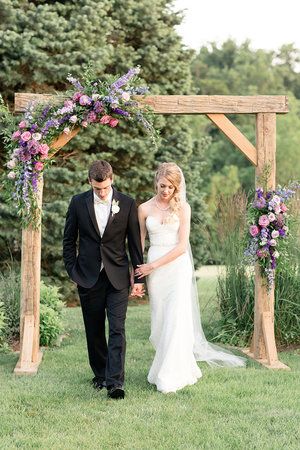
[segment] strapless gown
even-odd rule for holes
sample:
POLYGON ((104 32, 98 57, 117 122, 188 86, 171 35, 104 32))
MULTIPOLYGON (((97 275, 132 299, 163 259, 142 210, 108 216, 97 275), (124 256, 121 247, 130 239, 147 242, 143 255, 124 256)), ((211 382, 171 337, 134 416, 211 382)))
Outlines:
MULTIPOLYGON (((156 385, 158 390, 164 393, 174 392, 188 385, 194 384, 202 375, 201 371, 197 364, 193 351, 194 339, 192 309, 192 284, 193 268, 189 254, 186 252, 171 262, 153 271, 147 278, 147 285, 151 309, 151 331, 150 340, 156 351, 155 356, 148 375, 148 382, 156 385)), ((147 259, 149 263, 161 257, 175 247, 178 241, 179 218, 173 222, 161 224, 155 216, 147 216, 146 225, 150 241, 150 246, 147 259)))

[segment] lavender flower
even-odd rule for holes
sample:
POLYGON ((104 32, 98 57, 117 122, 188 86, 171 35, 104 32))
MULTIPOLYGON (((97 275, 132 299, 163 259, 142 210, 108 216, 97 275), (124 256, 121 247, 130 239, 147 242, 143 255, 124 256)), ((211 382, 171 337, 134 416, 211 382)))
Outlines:
POLYGON ((127 73, 118 79, 111 85, 111 89, 114 90, 120 89, 120 87, 122 87, 124 85, 131 79, 140 72, 140 68, 139 67, 135 67, 135 68, 130 69, 127 73))
POLYGON ((69 73, 67 79, 76 89, 81 90, 83 90, 84 89, 80 82, 70 74, 69 73))

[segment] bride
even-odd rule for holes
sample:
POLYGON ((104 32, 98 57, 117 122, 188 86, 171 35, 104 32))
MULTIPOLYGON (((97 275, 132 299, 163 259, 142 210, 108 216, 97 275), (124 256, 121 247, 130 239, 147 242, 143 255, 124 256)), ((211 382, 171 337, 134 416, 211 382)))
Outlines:
POLYGON ((148 253, 147 264, 139 265, 135 274, 141 277, 147 276, 147 285, 151 308, 151 331, 150 340, 156 351, 155 357, 148 375, 148 382, 156 385, 158 390, 164 393, 174 392, 188 385, 194 384, 203 375, 196 361, 204 361, 213 366, 241 367, 245 365, 245 359, 236 356, 217 346, 207 342, 202 329, 198 304, 197 288, 189 242, 191 208, 186 201, 185 182, 181 169, 174 163, 162 163, 157 170, 155 177, 155 185, 156 195, 145 203, 141 204, 138 210, 143 251, 147 232, 149 236, 150 246, 148 253))

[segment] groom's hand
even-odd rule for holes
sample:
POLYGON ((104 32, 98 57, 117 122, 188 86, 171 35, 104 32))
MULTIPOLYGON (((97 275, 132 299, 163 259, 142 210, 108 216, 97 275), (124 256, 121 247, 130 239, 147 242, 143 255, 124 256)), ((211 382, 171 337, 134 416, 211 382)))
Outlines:
POLYGON ((134 285, 133 283, 132 289, 130 295, 130 297, 140 297, 140 298, 144 296, 145 292, 144 285, 143 283, 135 283, 134 285))

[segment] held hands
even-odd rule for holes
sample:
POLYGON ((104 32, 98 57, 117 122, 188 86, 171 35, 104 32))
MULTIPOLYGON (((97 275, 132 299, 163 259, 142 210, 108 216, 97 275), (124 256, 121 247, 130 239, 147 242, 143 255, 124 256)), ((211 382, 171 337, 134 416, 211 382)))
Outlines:
POLYGON ((154 269, 153 265, 151 264, 143 264, 136 267, 138 267, 135 271, 135 275, 138 276, 138 279, 142 278, 150 274, 154 269))
POLYGON ((137 284, 133 284, 131 290, 130 297, 140 297, 140 298, 144 296, 145 292, 144 285, 143 283, 135 283, 137 284))

